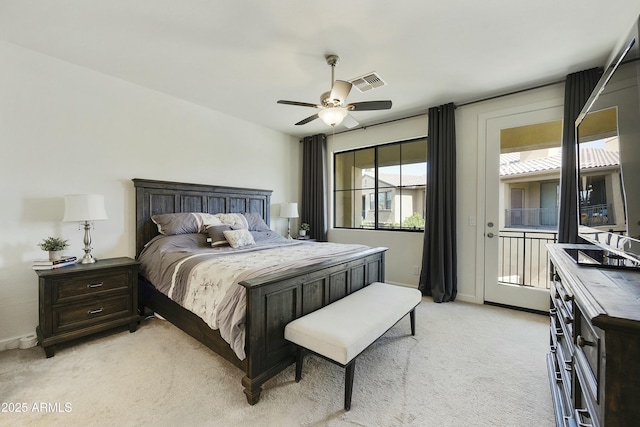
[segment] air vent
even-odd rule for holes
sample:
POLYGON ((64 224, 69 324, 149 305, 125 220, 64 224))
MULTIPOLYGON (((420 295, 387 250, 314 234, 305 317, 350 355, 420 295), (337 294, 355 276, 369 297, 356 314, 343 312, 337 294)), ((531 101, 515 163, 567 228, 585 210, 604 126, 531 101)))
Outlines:
POLYGON ((350 80, 354 87, 355 87, 361 92, 365 92, 377 88, 381 87, 386 85, 386 83, 376 72, 372 72, 363 76, 350 80))

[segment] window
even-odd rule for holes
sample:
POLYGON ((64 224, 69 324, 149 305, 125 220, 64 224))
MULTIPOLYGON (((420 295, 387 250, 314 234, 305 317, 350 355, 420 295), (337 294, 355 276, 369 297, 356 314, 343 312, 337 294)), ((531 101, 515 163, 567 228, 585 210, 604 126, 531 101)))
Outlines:
POLYGON ((424 230, 425 222, 427 138, 422 138, 338 153, 334 154, 334 223, 336 228, 382 229, 389 230, 424 230))
POLYGON ((385 191, 383 192, 379 192, 378 195, 378 210, 390 210, 391 208, 391 191, 385 191))

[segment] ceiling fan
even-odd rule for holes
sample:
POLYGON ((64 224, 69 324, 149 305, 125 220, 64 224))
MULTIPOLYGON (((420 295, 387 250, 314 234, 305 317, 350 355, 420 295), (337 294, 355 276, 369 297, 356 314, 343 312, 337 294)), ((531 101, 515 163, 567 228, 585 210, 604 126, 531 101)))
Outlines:
POLYGON ((334 70, 340 59, 338 55, 326 55, 327 64, 331 66, 331 90, 320 95, 320 104, 314 104, 302 102, 282 100, 278 100, 277 103, 282 104, 315 108, 320 109, 318 113, 312 115, 294 124, 297 125, 303 125, 316 119, 320 118, 328 125, 333 127, 342 123, 349 128, 353 128, 359 124, 348 112, 355 111, 389 110, 393 104, 390 100, 380 101, 375 101, 357 102, 346 104, 346 99, 350 92, 352 87, 352 83, 340 80, 334 80, 334 70))

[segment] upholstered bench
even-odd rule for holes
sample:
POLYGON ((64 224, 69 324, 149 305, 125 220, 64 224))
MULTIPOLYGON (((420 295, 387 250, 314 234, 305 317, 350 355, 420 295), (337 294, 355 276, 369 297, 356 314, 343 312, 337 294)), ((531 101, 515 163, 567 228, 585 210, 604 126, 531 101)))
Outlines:
POLYGON ((415 307, 420 303, 422 296, 420 291, 416 289, 375 282, 337 301, 287 324, 285 328, 285 338, 298 346, 296 365, 296 382, 300 382, 305 351, 310 351, 346 368, 344 406, 345 410, 350 410, 356 357, 405 316, 410 313, 411 334, 415 336, 415 307))

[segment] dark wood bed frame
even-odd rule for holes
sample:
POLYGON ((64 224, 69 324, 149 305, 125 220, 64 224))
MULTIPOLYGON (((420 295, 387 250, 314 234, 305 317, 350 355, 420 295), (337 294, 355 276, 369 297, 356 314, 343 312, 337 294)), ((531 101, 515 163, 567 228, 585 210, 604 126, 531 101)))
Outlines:
MULTIPOLYGON (((248 403, 253 405, 258 402, 263 384, 295 361, 295 347, 284 339, 284 329, 287 323, 339 299, 376 281, 384 281, 384 255, 387 248, 372 248, 366 252, 276 274, 267 275, 239 283, 246 288, 247 313, 246 318, 245 360, 240 361, 227 343, 222 338, 217 330, 213 330, 200 318, 160 293, 142 276, 139 281, 139 301, 141 309, 145 307, 156 312, 245 372, 242 382, 248 403)), ((259 213, 266 223, 270 223, 270 203, 271 191, 140 179, 135 178, 133 182, 136 190, 136 257, 150 239, 158 234, 157 228, 150 218, 156 214, 186 212, 237 213, 250 212, 259 213)))

